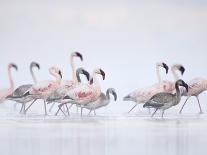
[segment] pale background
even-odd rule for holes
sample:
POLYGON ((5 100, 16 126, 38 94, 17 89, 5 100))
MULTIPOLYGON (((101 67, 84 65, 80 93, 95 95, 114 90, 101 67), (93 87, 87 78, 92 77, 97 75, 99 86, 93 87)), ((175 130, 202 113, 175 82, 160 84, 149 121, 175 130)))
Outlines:
MULTIPOLYGON (((207 77, 207 73, 205 69, 207 65, 206 57, 207 23, 207 1, 203 0, 168 0, 126 1, 66 1, 4 1, 0 0, 0 59, 1 63, 0 68, 0 88, 8 87, 7 66, 8 62, 15 62, 19 68, 18 72, 13 71, 16 86, 23 84, 32 82, 31 77, 29 73, 28 66, 31 61, 36 61, 40 63, 41 67, 41 71, 36 73, 38 80, 51 79, 47 69, 52 65, 57 65, 62 69, 64 79, 71 79, 71 69, 69 63, 69 56, 71 52, 78 51, 82 53, 84 58, 84 62, 75 61, 77 67, 83 66, 90 71, 96 67, 101 67, 106 73, 106 80, 101 83, 104 92, 109 87, 116 88, 118 96, 118 103, 113 103, 107 108, 101 111, 105 113, 125 113, 133 104, 130 102, 122 102, 123 96, 135 89, 149 86, 157 81, 155 69, 155 63, 159 61, 163 61, 170 65, 174 63, 181 63, 187 68, 183 79, 187 81, 195 77, 207 77)), ((184 110, 189 112, 198 113, 198 108, 196 103, 192 103, 184 110)), ((202 107, 207 111, 205 92, 201 97, 202 107)), ((165 79, 173 80, 172 75, 165 76, 164 71, 161 76, 165 79)), ((176 107, 169 111, 177 112, 176 107)))

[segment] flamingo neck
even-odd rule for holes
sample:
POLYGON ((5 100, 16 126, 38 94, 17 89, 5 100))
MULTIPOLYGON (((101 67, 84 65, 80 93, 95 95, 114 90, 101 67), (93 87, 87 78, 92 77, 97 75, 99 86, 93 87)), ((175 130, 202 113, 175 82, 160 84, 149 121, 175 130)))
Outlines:
POLYGON ((175 80, 176 82, 179 78, 179 77, 175 70, 175 67, 172 67, 171 70, 175 80))
POLYGON ((158 83, 161 83, 161 78, 159 68, 158 64, 156 67, 156 72, 158 80, 158 83))
POLYGON ((14 89, 14 83, 11 72, 11 68, 9 66, 8 68, 8 75, 10 84, 10 88, 13 89, 14 89))
POLYGON ((100 94, 101 93, 101 89, 100 84, 98 80, 95 72, 93 74, 93 85, 95 88, 97 92, 97 94, 100 94))
POLYGON ((180 90, 178 85, 176 83, 175 89, 176 87, 176 101, 174 105, 176 105, 180 102, 181 98, 181 95, 180 90))
POLYGON ((76 71, 75 69, 74 58, 72 55, 70 58, 70 60, 72 71, 72 80, 75 84, 77 82, 76 71))
POLYGON ((110 99, 110 94, 108 93, 110 93, 108 89, 106 93, 106 97, 109 101, 110 99))
POLYGON ((30 66, 30 72, 34 83, 36 84, 37 82, 37 80, 34 74, 33 67, 34 66, 30 66))

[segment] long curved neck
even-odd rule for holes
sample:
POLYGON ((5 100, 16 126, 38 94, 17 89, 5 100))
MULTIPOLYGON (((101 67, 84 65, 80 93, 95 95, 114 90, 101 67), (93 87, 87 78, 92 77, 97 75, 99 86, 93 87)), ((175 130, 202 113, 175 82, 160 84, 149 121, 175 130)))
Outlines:
POLYGON ((176 82, 179 78, 178 73, 177 75, 175 67, 172 67, 171 70, 175 80, 176 82))
POLYGON ((156 67, 156 72, 158 80, 158 83, 161 83, 161 78, 159 68, 158 64, 156 67))
POLYGON ((36 85, 37 81, 37 80, 34 74, 33 67, 34 66, 30 66, 30 72, 33 80, 36 85))
POLYGON ((108 89, 106 92, 106 97, 109 101, 110 100, 110 96, 109 91, 108 89))
POLYGON ((93 85, 96 89, 96 90, 100 91, 101 89, 100 84, 98 80, 95 72, 93 72, 93 77, 92 75, 93 79, 93 85))
POLYGON ((11 68, 9 66, 8 68, 8 75, 10 84, 10 88, 13 89, 14 87, 14 83, 11 72, 11 68))
POLYGON ((180 90, 178 85, 175 86, 176 90, 176 100, 175 105, 176 105, 180 102, 181 98, 181 95, 180 90))
POLYGON ((71 66, 72 70, 72 81, 77 82, 76 72, 75 68, 74 59, 73 58, 75 57, 71 56, 70 59, 71 66))

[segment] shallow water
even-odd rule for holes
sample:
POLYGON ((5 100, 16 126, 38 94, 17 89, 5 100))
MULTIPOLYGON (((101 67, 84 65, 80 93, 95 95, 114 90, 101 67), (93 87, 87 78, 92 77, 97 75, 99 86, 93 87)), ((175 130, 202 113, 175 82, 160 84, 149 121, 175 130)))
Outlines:
POLYGON ((81 119, 77 114, 74 114, 70 117, 58 116, 56 117, 31 114, 26 116, 18 114, 13 114, 11 113, 0 117, 0 147, 1 145, 0 154, 2 155, 13 154, 18 155, 55 154, 64 155, 68 154, 75 155, 100 155, 129 154, 133 155, 142 154, 172 155, 176 154, 181 155, 186 154, 191 155, 200 154, 198 155, 206 154, 207 150, 206 146, 207 142, 207 115, 173 115, 169 114, 163 119, 161 119, 158 114, 155 118, 150 118, 147 114, 143 115, 126 115, 128 114, 106 116, 102 115, 94 116, 85 116, 81 119))

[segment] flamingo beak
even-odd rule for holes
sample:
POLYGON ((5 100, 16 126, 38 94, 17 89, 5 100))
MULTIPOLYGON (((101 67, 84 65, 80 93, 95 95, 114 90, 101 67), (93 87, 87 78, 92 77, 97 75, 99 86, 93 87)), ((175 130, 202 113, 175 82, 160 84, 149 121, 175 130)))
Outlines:
POLYGON ((93 78, 91 78, 90 81, 90 85, 94 84, 93 83, 93 78))
POLYGON ((100 70, 100 74, 102 75, 103 79, 104 81, 105 79, 105 73, 101 68, 100 70))
POLYGON ((34 65, 39 69, 40 69, 40 65, 37 63, 34 65))
POLYGON ((166 71, 166 74, 168 74, 169 67, 168 67, 166 63, 162 63, 162 64, 166 71))
POLYGON ((81 60, 82 61, 83 61, 83 57, 81 53, 77 52, 76 53, 75 52, 76 56, 80 58, 81 60))
POLYGON ((183 75, 185 71, 185 69, 182 65, 181 67, 180 65, 179 70, 181 73, 183 75))
POLYGON ((117 93, 114 91, 112 91, 112 93, 114 97, 114 101, 118 100, 117 99, 117 93))
POLYGON ((16 64, 11 64, 11 67, 16 68, 14 69, 18 70, 18 68, 16 64))
POLYGON ((58 73, 60 76, 62 80, 62 74, 60 70, 59 71, 58 73))
POLYGON ((184 88, 185 86, 187 93, 189 88, 189 87, 184 81, 183 84, 184 88))

